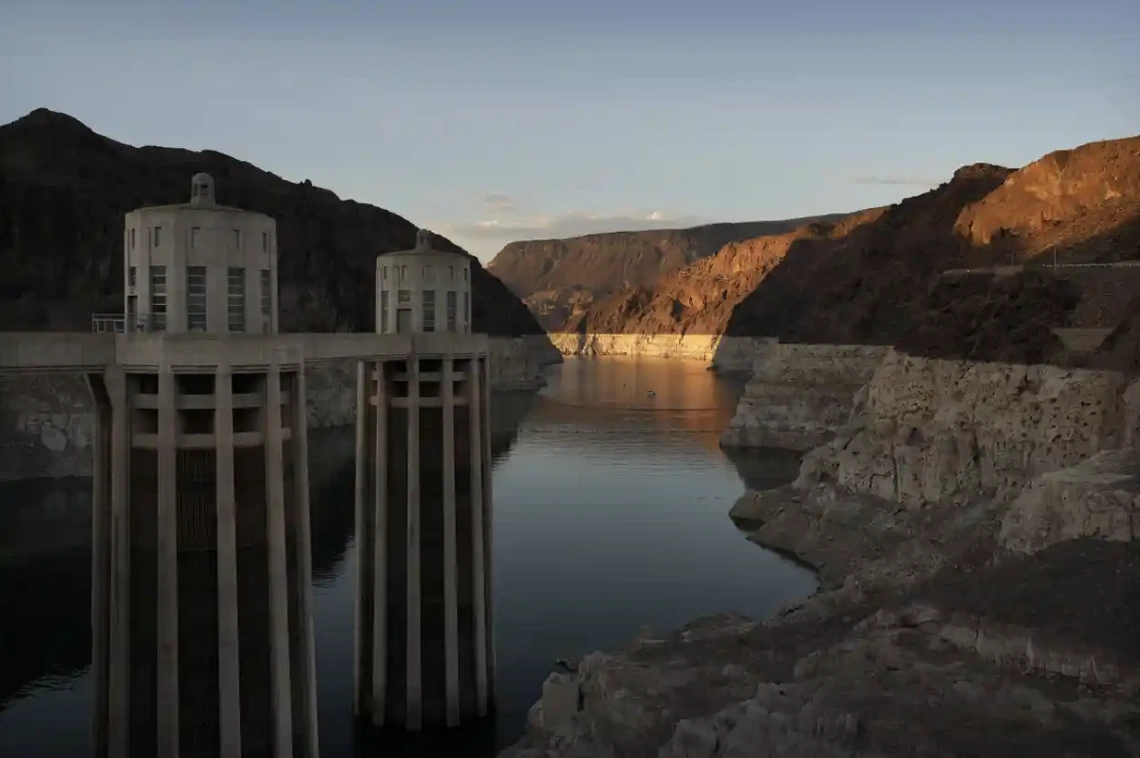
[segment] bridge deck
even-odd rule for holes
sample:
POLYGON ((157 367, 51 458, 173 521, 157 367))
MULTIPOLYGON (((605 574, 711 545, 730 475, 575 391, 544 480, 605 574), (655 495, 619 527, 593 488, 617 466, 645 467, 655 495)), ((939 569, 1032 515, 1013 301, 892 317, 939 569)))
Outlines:
POLYGON ((392 335, 369 333, 297 333, 272 335, 185 333, 144 333, 136 334, 40 332, 0 332, 0 373, 79 373, 100 371, 111 364, 143 370, 156 367, 165 360, 176 370, 189 371, 215 366, 224 361, 237 370, 269 365, 274 362, 284 365, 323 364, 349 360, 402 358, 414 352, 422 356, 451 355, 462 357, 486 353, 488 342, 486 335, 442 333, 392 335))

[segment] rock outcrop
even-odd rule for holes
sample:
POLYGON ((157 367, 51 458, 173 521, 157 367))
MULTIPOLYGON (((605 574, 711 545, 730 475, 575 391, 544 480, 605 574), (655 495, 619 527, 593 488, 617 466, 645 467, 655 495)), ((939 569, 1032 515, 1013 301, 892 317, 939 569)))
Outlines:
POLYGON ((1075 464, 1101 450, 1117 448, 1131 433, 1128 428, 1137 411, 1131 407, 1128 376, 1117 372, 1017 364, 956 361, 918 358, 893 350, 884 359, 854 409, 851 421, 832 442, 806 456, 801 473, 801 483, 829 480, 843 487, 914 507, 937 502, 964 503, 982 493, 1002 497, 1021 488, 1034 477, 1075 464))
POLYGON ((1123 374, 1039 366, 942 361, 892 353, 886 356, 834 440, 809 454, 794 485, 742 496, 732 514, 750 527, 754 541, 793 553, 820 569, 821 591, 763 623, 730 616, 701 620, 670 635, 641 638, 622 651, 587 656, 572 675, 553 675, 529 718, 527 737, 504 755, 520 758, 591 756, 666 758, 785 756, 1140 756, 1140 465, 1134 449, 1137 384, 1123 374))
POLYGON ((766 447, 808 451, 829 441, 849 416, 854 398, 872 377, 888 351, 885 347, 857 345, 808 345, 771 342, 755 360, 752 376, 739 400, 735 414, 720 438, 721 445, 732 447, 766 447))

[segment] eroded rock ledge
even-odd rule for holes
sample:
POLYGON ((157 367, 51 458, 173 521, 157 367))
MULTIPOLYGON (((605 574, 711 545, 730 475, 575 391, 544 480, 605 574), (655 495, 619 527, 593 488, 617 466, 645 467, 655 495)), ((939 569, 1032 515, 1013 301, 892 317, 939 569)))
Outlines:
POLYGON ((809 450, 830 440, 850 414, 853 400, 859 391, 871 378, 889 349, 881 346, 793 344, 772 342, 759 351, 753 366, 753 373, 738 403, 735 415, 721 436, 721 445, 736 447, 772 447, 799 450, 809 450))
POLYGON ((794 485, 743 495, 731 511, 760 543, 794 553, 819 567, 822 591, 764 623, 732 616, 704 619, 665 637, 639 639, 622 651, 586 656, 575 675, 552 675, 529 718, 526 738, 503 755, 515 758, 604 757, 657 758, 742 758, 756 756, 1140 756, 1140 452, 1134 449, 1137 387, 1126 375, 1035 366, 926 360, 888 353, 834 440, 809 454, 794 485))
POLYGON ((636 356, 684 359, 708 362, 711 368, 721 373, 750 375, 754 361, 776 340, 766 337, 735 337, 718 334, 653 334, 631 333, 609 334, 550 333, 549 339, 563 355, 582 356, 636 356))

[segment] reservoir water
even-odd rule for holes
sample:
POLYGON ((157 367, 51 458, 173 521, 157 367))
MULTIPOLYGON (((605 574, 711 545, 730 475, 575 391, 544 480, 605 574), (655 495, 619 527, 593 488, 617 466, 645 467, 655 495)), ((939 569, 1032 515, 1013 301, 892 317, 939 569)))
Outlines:
MULTIPOLYGON (((494 581, 499 705, 496 716, 478 730, 409 739, 357 735, 351 714, 353 607, 353 430, 313 431, 310 442, 313 521, 314 608, 321 749, 325 758, 359 755, 492 755, 521 736, 526 716, 556 658, 572 659, 594 650, 619 648, 646 627, 665 632, 695 617, 729 611, 765 618, 781 605, 816 589, 812 573, 747 541, 726 514, 744 488, 774 486, 794 477, 796 457, 773 450, 729 457, 717 446, 717 435, 730 419, 740 387, 694 362, 611 358, 570 360, 550 370, 550 385, 538 394, 499 395, 494 398, 494 581)), ((0 756, 90 756, 89 493, 87 480, 0 484, 0 756)))

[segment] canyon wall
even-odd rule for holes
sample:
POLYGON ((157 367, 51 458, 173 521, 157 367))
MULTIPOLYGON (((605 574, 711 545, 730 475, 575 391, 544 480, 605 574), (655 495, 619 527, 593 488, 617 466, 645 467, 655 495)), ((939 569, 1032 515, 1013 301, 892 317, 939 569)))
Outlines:
POLYGON ((1114 449, 1132 441, 1135 435, 1137 389, 1123 373, 1052 366, 926 359, 892 351, 888 353, 852 410, 850 422, 831 442, 806 456, 800 476, 802 486, 818 481, 832 481, 840 487, 914 507, 939 502, 963 504, 980 494, 1007 496, 1042 474, 1071 466, 1103 449, 1114 449))
POLYGON ((849 416, 853 400, 859 391, 871 378, 889 349, 881 346, 796 344, 772 342, 761 349, 753 365, 753 373, 738 403, 735 415, 720 437, 721 445, 736 447, 770 447, 797 450, 809 450, 828 441, 849 416))
MULTIPOLYGON (((91 476, 94 423, 91 400, 83 379, 78 376, 63 375, 7 376, 0 374, 0 481, 44 477, 91 476)), ((543 369, 562 360, 542 334, 512 338, 492 337, 489 342, 491 384, 494 391, 536 390, 545 384, 543 369)), ((354 423, 356 369, 354 361, 306 368, 307 409, 310 427, 319 428, 342 426, 354 423)))
POLYGON ((711 368, 722 373, 750 373, 755 360, 775 339, 764 337, 728 337, 718 334, 608 334, 550 333, 549 339, 561 354, 572 356, 639 356, 672 358, 704 361, 709 363, 711 368))

